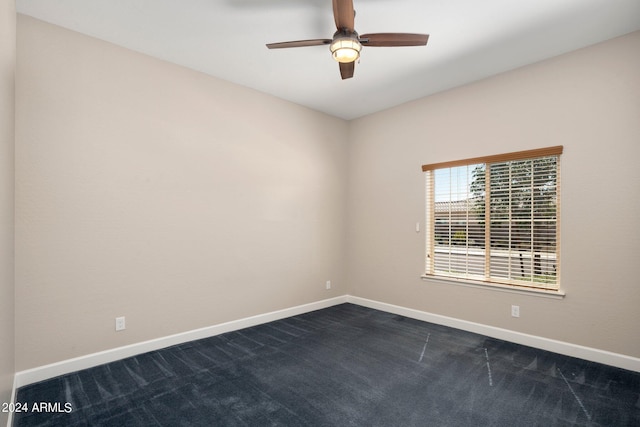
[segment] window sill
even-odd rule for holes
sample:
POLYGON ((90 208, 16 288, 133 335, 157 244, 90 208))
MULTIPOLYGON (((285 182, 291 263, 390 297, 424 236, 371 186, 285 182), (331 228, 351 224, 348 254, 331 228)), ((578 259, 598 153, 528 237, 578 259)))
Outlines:
POLYGON ((420 279, 430 282, 444 282, 462 286, 484 289, 496 291, 520 294, 555 299, 563 299, 566 295, 564 291, 560 290, 551 290, 519 287, 492 283, 482 282, 465 279, 460 279, 451 277, 439 276, 432 276, 422 275, 420 279))

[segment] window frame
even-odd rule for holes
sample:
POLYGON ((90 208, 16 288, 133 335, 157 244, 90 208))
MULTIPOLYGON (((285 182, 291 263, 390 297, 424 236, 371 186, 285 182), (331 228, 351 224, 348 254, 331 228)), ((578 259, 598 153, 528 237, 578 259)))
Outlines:
MULTIPOLYGON (((470 286, 516 292, 533 293, 549 296, 556 296, 563 297, 565 293, 561 290, 560 273, 560 264, 561 186, 561 155, 563 151, 563 145, 543 148, 430 164, 423 165, 422 170, 425 176, 426 194, 425 217, 426 215, 425 272, 421 277, 428 280, 445 281, 470 286), (533 269, 531 272, 531 280, 527 283, 513 279, 503 280, 490 276, 491 264, 491 251, 497 252, 491 242, 491 227, 484 231, 485 246, 482 248, 485 261, 483 277, 470 277, 468 272, 462 274, 437 272, 435 255, 436 241, 436 216, 435 197, 436 189, 433 181, 436 170, 475 165, 484 164, 485 175, 485 224, 491 224, 491 197, 486 196, 490 194, 490 170, 492 164, 506 164, 513 161, 531 161, 547 157, 556 157, 555 178, 555 249, 555 280, 553 284, 535 281, 533 269)), ((531 238, 532 246, 531 252, 532 256, 536 253, 533 234, 531 238)), ((468 255, 469 241, 468 237, 464 242, 468 255)), ((533 230, 535 219, 532 213, 531 221, 533 230)), ((505 187, 512 191, 512 184, 505 187)), ((451 236, 449 247, 452 247, 451 236)), ((511 257, 511 248, 508 255, 511 257)))

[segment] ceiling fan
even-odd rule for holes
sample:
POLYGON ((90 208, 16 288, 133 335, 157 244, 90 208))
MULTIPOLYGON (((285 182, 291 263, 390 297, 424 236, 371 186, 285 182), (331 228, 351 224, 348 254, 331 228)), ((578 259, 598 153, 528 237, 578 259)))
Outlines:
POLYGON ((355 62, 359 57, 362 46, 381 47, 416 46, 426 46, 429 36, 425 34, 403 33, 374 33, 359 35, 354 28, 355 12, 353 6, 353 0, 333 0, 333 10, 334 18, 337 29, 332 39, 315 39, 283 42, 266 44, 267 48, 272 49, 328 45, 334 59, 339 62, 339 66, 342 79, 347 79, 353 77, 355 66, 355 62))

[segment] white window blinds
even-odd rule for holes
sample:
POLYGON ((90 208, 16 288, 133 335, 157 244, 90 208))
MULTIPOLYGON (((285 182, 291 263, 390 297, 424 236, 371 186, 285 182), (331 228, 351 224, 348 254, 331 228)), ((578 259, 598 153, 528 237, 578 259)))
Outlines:
POLYGON ((561 146, 422 166, 426 176, 426 222, 427 226, 426 275, 451 277, 507 285, 531 287, 552 290, 559 290, 560 165, 561 146))

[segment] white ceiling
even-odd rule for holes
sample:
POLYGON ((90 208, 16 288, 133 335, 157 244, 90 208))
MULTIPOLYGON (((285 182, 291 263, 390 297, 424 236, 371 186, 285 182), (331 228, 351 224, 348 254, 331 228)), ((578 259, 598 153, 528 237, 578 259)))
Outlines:
POLYGON ((355 28, 361 34, 375 32, 410 32, 431 34, 427 47, 364 48, 353 79, 341 80, 337 63, 332 59, 327 46, 272 50, 265 48, 265 43, 305 39, 330 38, 335 30, 331 0, 16 0, 17 10, 21 13, 245 86, 345 119, 355 118, 425 96, 640 29, 640 0, 353 0, 356 13, 355 28))

